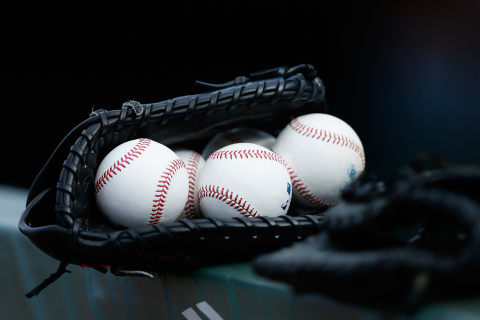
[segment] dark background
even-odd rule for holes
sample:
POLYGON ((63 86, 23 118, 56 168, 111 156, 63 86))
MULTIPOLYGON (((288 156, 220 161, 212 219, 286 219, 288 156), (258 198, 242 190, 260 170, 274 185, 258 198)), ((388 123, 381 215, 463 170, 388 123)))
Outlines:
POLYGON ((294 2, 271 4, 232 4, 183 5, 173 11, 162 11, 150 18, 136 15, 122 16, 100 26, 98 16, 91 21, 86 17, 87 26, 72 26, 67 17, 54 24, 41 23, 25 32, 9 33, 3 48, 16 47, 26 48, 27 56, 18 67, 0 74, 3 118, 2 137, 2 169, 0 173, 0 183, 28 187, 55 147, 71 128, 88 117, 93 107, 110 109, 119 108, 124 101, 132 99, 145 103, 161 101, 181 95, 197 93, 202 90, 192 84, 196 79, 212 82, 225 82, 237 76, 281 65, 314 64, 326 86, 330 113, 345 120, 357 131, 364 145, 368 170, 383 178, 391 176, 398 167, 422 152, 431 152, 455 163, 471 163, 480 161, 480 18, 480 1, 466 1, 447 4, 425 1, 405 1, 397 4, 371 3, 353 4, 339 7, 331 3, 318 3, 315 7, 294 2))

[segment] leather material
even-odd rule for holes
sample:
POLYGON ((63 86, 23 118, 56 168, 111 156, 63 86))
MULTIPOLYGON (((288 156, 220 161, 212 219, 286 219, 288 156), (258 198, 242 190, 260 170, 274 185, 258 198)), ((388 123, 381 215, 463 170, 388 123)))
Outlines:
POLYGON ((220 85, 200 83, 215 91, 175 98, 157 103, 145 104, 129 101, 119 109, 94 111, 90 117, 78 125, 62 140, 33 182, 29 194, 26 208, 19 222, 19 228, 37 247, 56 259, 65 263, 91 266, 104 273, 106 265, 112 270, 158 270, 172 266, 182 266, 189 267, 226 261, 238 261, 248 259, 259 253, 271 251, 318 232, 322 228, 323 220, 321 211, 313 211, 310 215, 300 216, 300 211, 291 208, 292 216, 273 218, 236 219, 228 220, 204 219, 184 220, 163 225, 155 225, 132 229, 118 229, 107 221, 99 212, 95 204, 94 189, 94 175, 101 160, 111 150, 125 141, 141 137, 153 139, 171 147, 191 147, 202 143, 227 126, 251 126, 274 132, 286 125, 292 117, 307 113, 325 111, 325 89, 314 68, 308 64, 291 68, 281 67, 245 77, 237 77, 234 81, 220 85))
POLYGON ((343 195, 345 202, 324 212, 325 227, 320 233, 294 245, 259 257, 254 261, 254 269, 261 275, 290 283, 299 291, 318 292, 356 303, 369 304, 382 307, 417 307, 421 302, 455 296, 478 295, 479 282, 477 274, 480 266, 480 198, 478 192, 480 185, 480 167, 438 167, 420 172, 407 168, 401 176, 385 184, 374 181, 357 181, 343 195))

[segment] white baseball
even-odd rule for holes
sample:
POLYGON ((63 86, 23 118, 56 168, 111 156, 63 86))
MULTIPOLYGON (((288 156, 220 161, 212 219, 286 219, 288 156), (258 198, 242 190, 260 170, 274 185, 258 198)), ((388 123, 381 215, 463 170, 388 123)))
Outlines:
POLYGON ((239 143, 227 146, 211 154, 199 176, 197 198, 201 211, 205 216, 226 219, 234 217, 252 217, 265 216, 274 217, 286 214, 290 205, 292 195, 291 188, 291 180, 287 170, 280 157, 268 149, 258 145, 249 143, 239 143))
POLYGON ((319 208, 334 205, 340 200, 341 191, 364 171, 365 165, 365 158, 362 144, 357 134, 347 123, 340 119, 327 114, 315 113, 301 116, 293 120, 280 133, 273 147, 273 151, 280 155, 288 164, 294 190, 293 194, 294 200, 308 207, 319 208))
POLYGON ((160 223, 173 222, 181 213, 187 200, 188 190, 188 175, 183 161, 169 148, 152 140, 141 138, 123 143, 111 151, 102 161, 96 173, 95 188, 97 203, 101 211, 115 224, 127 227, 136 227, 160 223))
POLYGON ((191 219, 199 214, 199 208, 195 204, 196 193, 197 178, 199 173, 205 165, 205 161, 202 156, 198 153, 192 150, 182 149, 173 150, 177 155, 178 157, 184 161, 188 174, 189 181, 188 194, 187 202, 181 214, 177 219, 181 219, 186 218, 191 219))
POLYGON ((202 156, 207 159, 209 155, 215 151, 220 149, 228 145, 236 143, 253 143, 264 147, 271 150, 272 146, 275 141, 275 137, 268 133, 261 130, 250 128, 234 128, 227 131, 218 134, 213 137, 206 146, 202 152, 202 156))

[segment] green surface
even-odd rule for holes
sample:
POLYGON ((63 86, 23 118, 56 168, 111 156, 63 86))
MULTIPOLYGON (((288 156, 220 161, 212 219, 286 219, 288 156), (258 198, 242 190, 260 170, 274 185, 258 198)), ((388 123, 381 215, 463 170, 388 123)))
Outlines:
MULTIPOLYGON (((296 295, 288 285, 260 277, 253 272, 250 264, 241 264, 218 266, 200 269, 191 274, 159 274, 155 279, 141 278, 119 277, 73 266, 67 267, 72 273, 66 274, 37 297, 29 300, 23 295, 57 269, 59 263, 36 249, 27 238, 20 234, 17 227, 18 219, 25 205, 26 191, 0 186, 0 202, 2 206, 2 213, 0 217, 0 247, 3 253, 0 257, 0 282, 2 286, 0 301, 1 319, 210 319, 376 319, 384 317, 377 312, 339 303, 322 296, 310 294, 296 295)), ((426 306, 415 315, 415 319, 480 319, 480 299, 465 301, 456 301, 435 305, 426 306)))

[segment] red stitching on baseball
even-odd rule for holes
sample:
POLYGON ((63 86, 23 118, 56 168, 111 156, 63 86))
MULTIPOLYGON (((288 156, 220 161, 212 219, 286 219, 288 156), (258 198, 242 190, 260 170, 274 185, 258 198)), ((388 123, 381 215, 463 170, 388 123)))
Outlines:
POLYGON ((270 151, 265 150, 251 149, 247 149, 243 150, 220 150, 213 153, 209 156, 209 159, 247 159, 251 158, 262 159, 272 160, 278 162, 282 164, 281 158, 276 154, 270 151))
POLYGON ((255 209, 242 198, 230 191, 218 186, 212 185, 206 186, 200 186, 197 196, 198 202, 202 199, 207 197, 211 198, 215 198, 226 203, 228 205, 246 217, 257 217, 258 213, 255 209))
POLYGON ((302 181, 295 172, 286 162, 282 157, 275 153, 270 151, 261 150, 255 149, 247 149, 245 150, 231 150, 233 151, 223 150, 225 151, 220 150, 213 153, 209 156, 209 159, 246 159, 251 158, 272 160, 277 162, 284 166, 291 177, 292 185, 304 199, 314 204, 315 206, 320 207, 332 206, 338 203, 336 202, 329 202, 321 199, 313 194, 308 188, 302 181))
POLYGON ((360 158, 362 166, 362 170, 364 170, 366 162, 363 147, 357 142, 348 137, 335 133, 321 129, 319 130, 315 128, 308 126, 303 123, 297 118, 296 118, 289 123, 289 127, 294 131, 306 137, 314 139, 320 140, 336 144, 340 146, 348 148, 352 150, 357 153, 360 158))
POLYGON ((194 202, 195 201, 194 196, 194 192, 197 173, 201 155, 193 151, 190 157, 186 166, 187 172, 188 172, 189 184, 188 196, 186 205, 184 209, 186 213, 186 217, 190 219, 194 217, 196 213, 194 202))
POLYGON ((157 185, 158 189, 155 191, 153 203, 149 223, 147 224, 157 224, 161 219, 164 212, 164 208, 169 188, 174 175, 181 167, 185 168, 184 162, 180 159, 174 159, 167 166, 162 174, 160 179, 157 185))
POLYGON ((142 154, 151 143, 151 139, 140 138, 136 145, 108 168, 108 169, 104 171, 95 183, 95 193, 97 193, 116 175, 124 169, 128 165, 142 154))
POLYGON ((337 202, 329 202, 321 199, 313 194, 298 176, 292 168, 288 166, 286 162, 283 160, 291 179, 293 186, 304 199, 310 202, 319 208, 332 206, 337 204, 337 202))

